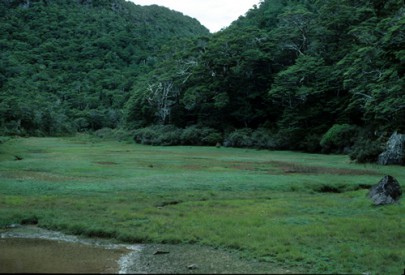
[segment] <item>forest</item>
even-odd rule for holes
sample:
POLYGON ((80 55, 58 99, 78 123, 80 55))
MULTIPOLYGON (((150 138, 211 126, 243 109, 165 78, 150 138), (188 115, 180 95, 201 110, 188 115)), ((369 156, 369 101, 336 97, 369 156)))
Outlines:
POLYGON ((64 136, 80 132, 109 133, 125 133, 139 143, 158 145, 222 145, 226 146, 329 153, 343 153, 360 162, 375 161, 388 137, 394 132, 405 133, 405 8, 402 0, 263 0, 229 26, 216 33, 211 33, 195 19, 159 6, 144 7, 122 0, 9 0, 0 2, 0 135, 13 136, 64 136))

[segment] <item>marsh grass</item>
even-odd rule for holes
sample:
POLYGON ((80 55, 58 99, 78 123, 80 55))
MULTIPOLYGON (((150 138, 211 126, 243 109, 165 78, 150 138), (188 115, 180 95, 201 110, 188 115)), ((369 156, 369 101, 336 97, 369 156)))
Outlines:
POLYGON ((0 145, 0 227, 17 223, 37 224, 42 227, 80 235, 118 239, 122 241, 141 243, 195 243, 236 250, 247 258, 260 260, 305 273, 347 273, 400 274, 405 266, 404 208, 403 204, 375 208, 366 197, 368 187, 378 182, 385 173, 396 177, 403 187, 405 180, 405 168, 392 166, 360 165, 350 162, 346 155, 325 155, 210 147, 154 147, 100 140, 83 135, 70 138, 21 138, 8 140, 0 145), (22 160, 16 161, 14 155, 22 156, 22 160))

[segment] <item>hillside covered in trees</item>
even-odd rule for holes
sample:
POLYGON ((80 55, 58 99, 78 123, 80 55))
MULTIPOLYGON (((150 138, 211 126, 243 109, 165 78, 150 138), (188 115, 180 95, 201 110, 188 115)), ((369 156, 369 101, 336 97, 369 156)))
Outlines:
POLYGON ((150 70, 159 61, 162 46, 172 40, 178 41, 190 39, 198 35, 208 35, 209 31, 196 20, 165 8, 156 6, 141 7, 123 0, 10 0, 0 2, 0 127, 5 134, 29 135, 56 135, 88 130, 95 130, 105 127, 118 127, 121 121, 123 104, 128 100, 137 76, 150 70))
POLYGON ((227 28, 212 35, 194 19, 158 6, 142 7, 123 0, 42 1, 4 0, 0 7, 0 48, 0 129, 3 135, 59 135, 83 131, 96 131, 105 128, 124 129, 133 133, 137 142, 148 144, 182 144, 211 145, 219 142, 229 146, 300 150, 311 152, 325 152, 350 153, 353 159, 372 162, 382 150, 381 146, 393 131, 405 132, 405 91, 404 87, 405 35, 405 8, 402 0, 361 0, 357 1, 335 0, 264 0, 227 28))

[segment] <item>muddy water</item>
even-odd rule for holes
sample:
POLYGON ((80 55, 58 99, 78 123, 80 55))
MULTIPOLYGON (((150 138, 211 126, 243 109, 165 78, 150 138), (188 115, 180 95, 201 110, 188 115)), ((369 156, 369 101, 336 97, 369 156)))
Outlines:
POLYGON ((120 244, 114 244, 105 240, 90 239, 77 237, 43 229, 33 226, 25 226, 12 229, 4 230, 0 230, 0 273, 109 273, 130 273, 128 269, 130 265, 134 265, 135 255, 141 250, 141 246, 120 244))
POLYGON ((295 273, 291 271, 276 267, 268 263, 242 260, 237 253, 200 246, 187 244, 179 245, 150 244, 146 245, 117 244, 107 240, 91 239, 67 235, 58 232, 50 231, 33 226, 25 226, 11 229, 0 229, 0 273, 106 273, 167 274, 203 274, 224 273, 247 274, 260 273, 265 274, 274 273, 278 274, 295 273))
POLYGON ((6 239, 0 239, 0 272, 9 273, 118 273, 119 269, 118 262, 123 253, 123 251, 90 246, 90 245, 53 241, 54 240, 15 238, 10 238, 6 239))

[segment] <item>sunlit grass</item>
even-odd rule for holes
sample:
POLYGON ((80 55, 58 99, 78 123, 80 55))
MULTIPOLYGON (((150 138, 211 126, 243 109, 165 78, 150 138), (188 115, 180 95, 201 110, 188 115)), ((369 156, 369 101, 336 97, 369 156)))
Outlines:
POLYGON ((400 274, 405 265, 404 208, 403 204, 375 208, 366 197, 367 187, 378 182, 384 174, 392 174, 404 187, 405 171, 403 167, 352 164, 347 156, 308 154, 289 152, 208 147, 154 147, 95 140, 85 136, 71 138, 25 138, 14 139, 0 145, 0 226, 16 223, 37 221, 40 226, 75 234, 112 238, 131 242, 195 243, 238 250, 247 257, 269 262, 303 272, 328 273, 351 273, 400 274), (17 154, 23 160, 15 160, 17 154))

